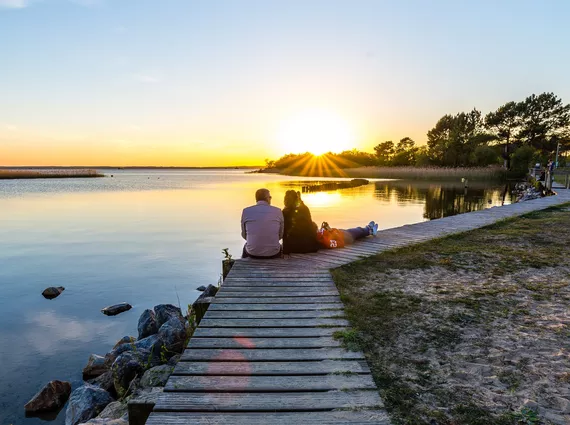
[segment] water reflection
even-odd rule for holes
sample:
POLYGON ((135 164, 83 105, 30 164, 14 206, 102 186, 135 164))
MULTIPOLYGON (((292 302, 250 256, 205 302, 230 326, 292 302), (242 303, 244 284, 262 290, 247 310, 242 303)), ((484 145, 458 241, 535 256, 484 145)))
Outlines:
POLYGON ((510 203, 511 199, 511 191, 509 186, 490 186, 483 184, 472 184, 467 188, 461 183, 413 182, 398 181, 394 182, 375 182, 374 195, 378 200, 406 204, 413 200, 424 204, 424 218, 430 220, 473 211, 510 203))

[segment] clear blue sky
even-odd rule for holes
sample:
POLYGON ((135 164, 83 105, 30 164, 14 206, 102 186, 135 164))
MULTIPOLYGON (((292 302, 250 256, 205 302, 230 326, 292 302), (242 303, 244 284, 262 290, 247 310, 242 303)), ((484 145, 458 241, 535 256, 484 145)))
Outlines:
POLYGON ((350 129, 355 147, 369 151, 377 142, 410 136, 422 145, 426 133, 442 115, 477 108, 485 113, 510 100, 520 100, 532 93, 553 91, 565 101, 570 102, 570 24, 570 1, 509 1, 255 0, 0 0, 0 165, 33 164, 98 164, 219 165, 263 162, 263 158, 280 156, 291 147, 279 134, 295 137, 294 117, 308 110, 322 111, 309 134, 318 134, 320 127, 337 120, 350 129))

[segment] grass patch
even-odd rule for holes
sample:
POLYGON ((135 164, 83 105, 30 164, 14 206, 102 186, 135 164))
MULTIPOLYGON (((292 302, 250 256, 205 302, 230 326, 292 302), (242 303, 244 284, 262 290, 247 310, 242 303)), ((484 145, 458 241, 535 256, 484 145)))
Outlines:
POLYGON ((364 351, 394 425, 457 425, 514 425, 548 423, 523 406, 524 398, 535 399, 534 395, 540 393, 544 399, 557 396, 556 388, 567 384, 569 373, 554 374, 545 387, 544 380, 560 359, 555 356, 545 358, 545 352, 555 353, 566 344, 569 333, 568 326, 561 326, 558 318, 570 299, 570 211, 567 204, 492 224, 484 228, 386 252, 333 270, 333 275, 353 329, 334 333, 346 348, 364 351))

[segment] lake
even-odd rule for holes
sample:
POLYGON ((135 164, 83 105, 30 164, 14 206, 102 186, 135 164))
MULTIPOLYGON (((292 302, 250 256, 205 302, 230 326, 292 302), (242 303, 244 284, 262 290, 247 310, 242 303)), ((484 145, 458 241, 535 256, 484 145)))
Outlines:
MULTIPOLYGON (((103 355, 124 335, 137 335, 137 320, 143 310, 160 303, 182 304, 183 309, 199 295, 197 286, 217 283, 221 272, 222 249, 227 247, 236 258, 241 253, 240 220, 242 208, 254 204, 254 191, 264 186, 271 191, 274 206, 282 207, 284 192, 289 189, 299 189, 309 181, 325 181, 321 178, 304 178, 265 174, 247 174, 242 170, 102 170, 108 177, 94 179, 0 180, 0 385, 0 424, 43 424, 38 418, 24 419, 24 405, 49 379, 69 380, 74 388, 81 384, 81 371, 91 353, 103 355), (133 304, 133 309, 114 317, 103 316, 101 308, 123 301, 133 304), (64 293, 54 300, 43 299, 41 292, 48 286, 65 286, 64 293)), ((486 183, 465 189, 461 183, 437 183, 375 180, 366 186, 338 191, 307 194, 302 196, 317 224, 326 221, 333 227, 344 228, 365 225, 371 220, 377 221, 382 229, 510 203, 510 192, 503 186, 486 183)), ((51 424, 64 424, 65 414, 63 410, 51 424)))

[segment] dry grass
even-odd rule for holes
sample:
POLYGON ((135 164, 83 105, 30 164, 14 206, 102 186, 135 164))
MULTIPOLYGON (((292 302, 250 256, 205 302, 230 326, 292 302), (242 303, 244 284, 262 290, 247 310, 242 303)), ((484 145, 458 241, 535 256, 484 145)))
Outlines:
POLYGON ((104 175, 93 169, 56 169, 52 170, 0 170, 0 179, 33 179, 56 178, 75 178, 98 177, 104 177, 104 175))
POLYGON ((453 180, 457 181, 463 178, 471 180, 497 180, 505 178, 505 172, 501 167, 469 168, 424 167, 361 167, 357 168, 344 169, 348 177, 373 178, 383 178, 406 179, 414 180, 418 179, 429 180, 453 180))
POLYGON ((357 345, 364 350, 394 425, 475 425, 570 424, 570 389, 567 383, 570 372, 570 321, 567 314, 570 296, 570 210, 567 205, 533 213, 477 230, 389 252, 337 269, 333 273, 353 329, 345 345, 357 345))

